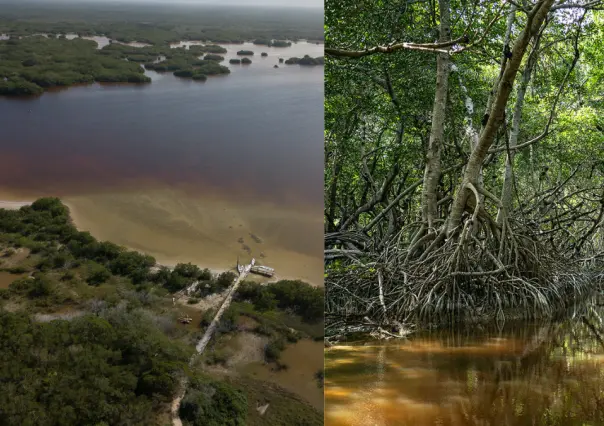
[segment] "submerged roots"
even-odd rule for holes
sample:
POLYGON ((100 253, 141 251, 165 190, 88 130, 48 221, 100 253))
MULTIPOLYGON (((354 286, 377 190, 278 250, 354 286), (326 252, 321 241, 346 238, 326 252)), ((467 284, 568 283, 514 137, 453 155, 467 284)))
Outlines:
POLYGON ((384 246, 380 253, 368 254, 352 261, 346 267, 330 268, 326 284, 326 310, 328 326, 337 318, 379 324, 405 323, 442 324, 461 321, 517 317, 532 318, 552 316, 586 293, 587 287, 603 278, 583 273, 573 273, 563 259, 553 254, 532 235, 529 229, 516 224, 513 228, 507 223, 498 234, 485 231, 480 233, 468 232, 467 226, 454 238, 446 238, 441 234, 434 234, 431 238, 426 234, 416 241, 424 241, 420 251, 417 244, 410 244, 411 248, 399 248, 399 237, 384 246))

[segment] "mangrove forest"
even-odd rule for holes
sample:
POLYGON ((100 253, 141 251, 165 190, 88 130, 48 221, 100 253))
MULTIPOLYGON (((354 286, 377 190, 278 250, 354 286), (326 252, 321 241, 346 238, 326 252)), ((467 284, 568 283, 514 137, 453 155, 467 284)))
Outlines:
POLYGON ((433 2, 369 1, 354 3, 330 0, 326 4, 325 192, 326 334, 339 334, 349 325, 399 337, 409 327, 516 318, 551 317, 598 289, 604 281, 604 40, 603 1, 542 0, 501 2, 441 0, 433 2))

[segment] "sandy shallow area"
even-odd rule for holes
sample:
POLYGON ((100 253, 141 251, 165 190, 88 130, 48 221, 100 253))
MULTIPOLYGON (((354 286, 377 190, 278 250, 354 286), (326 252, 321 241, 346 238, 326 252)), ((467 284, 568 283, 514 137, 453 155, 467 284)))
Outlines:
MULTIPOLYGON (((235 202, 215 196, 193 196, 171 189, 152 190, 105 193, 60 197, 69 208, 77 229, 88 231, 98 239, 110 241, 154 256, 160 264, 173 265, 180 262, 190 262, 214 270, 230 270, 234 268, 238 258, 246 263, 253 257, 260 263, 276 269, 275 279, 300 279, 315 285, 323 285, 323 262, 322 255, 323 233, 322 216, 315 209, 286 207, 245 200, 235 202)), ((39 197, 18 195, 0 191, 0 208, 16 209, 39 197)))
POLYGON ((15 210, 16 210, 24 206, 31 204, 31 201, 18 201, 0 200, 0 209, 15 210))

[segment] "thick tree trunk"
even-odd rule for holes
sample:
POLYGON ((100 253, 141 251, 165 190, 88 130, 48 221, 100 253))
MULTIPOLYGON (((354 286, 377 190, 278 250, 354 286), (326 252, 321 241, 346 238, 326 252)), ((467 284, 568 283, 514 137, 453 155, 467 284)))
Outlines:
POLYGON ((513 87, 513 84, 530 40, 539 30, 553 4, 554 0, 542 0, 537 2, 527 17, 527 24, 514 44, 512 51, 512 56, 508 61, 497 90, 489 118, 476 147, 471 154, 460 186, 457 191, 447 225, 447 233, 450 235, 460 228, 462 214, 466 207, 471 192, 470 188, 477 185, 484 160, 494 140, 497 131, 502 122, 506 105, 513 87))
MULTIPOLYGON (((432 116, 431 130, 428 149, 426 155, 426 162, 422 195, 422 217, 429 229, 433 228, 435 219, 437 219, 438 185, 441 172, 441 148, 443 143, 448 86, 448 80, 450 72, 450 58, 448 53, 439 53, 437 57, 437 71, 436 90, 432 116)), ((450 0, 440 0, 439 4, 440 14, 440 42, 446 42, 451 40, 450 23, 450 0)))

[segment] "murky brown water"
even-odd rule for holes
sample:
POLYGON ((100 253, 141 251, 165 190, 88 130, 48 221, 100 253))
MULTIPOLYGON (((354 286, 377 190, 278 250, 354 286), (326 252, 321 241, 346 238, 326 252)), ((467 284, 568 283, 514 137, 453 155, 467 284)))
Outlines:
MULTIPOLYGON (((481 426, 589 426, 604 425, 604 346, 591 328, 578 317, 565 322, 541 325, 529 324, 510 324, 500 331, 475 329, 471 332, 449 332, 419 335, 407 342, 368 342, 364 344, 334 347, 326 352, 326 375, 325 386, 326 426, 426 426, 430 425, 481 426)), ((593 313, 588 320, 604 336, 604 328, 593 313)))
POLYGON ((18 279, 28 275, 29 274, 13 274, 8 272, 0 271, 0 289, 7 289, 10 285, 13 282, 18 279))
POLYGON ((288 369, 276 372, 272 370, 261 362, 251 363, 242 368, 242 371, 260 380, 273 382, 286 389, 300 396, 311 404, 317 409, 321 411, 324 409, 323 400, 323 390, 317 386, 315 375, 319 370, 323 369, 324 360, 323 353, 323 342, 318 342, 307 339, 303 339, 294 344, 288 345, 281 355, 280 362, 288 366, 288 369))

